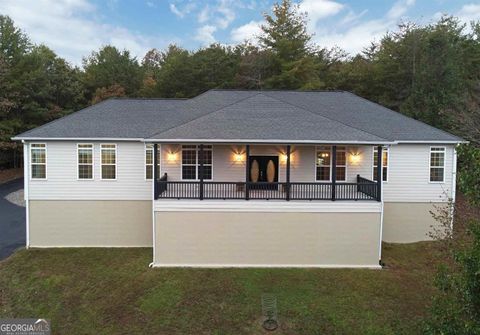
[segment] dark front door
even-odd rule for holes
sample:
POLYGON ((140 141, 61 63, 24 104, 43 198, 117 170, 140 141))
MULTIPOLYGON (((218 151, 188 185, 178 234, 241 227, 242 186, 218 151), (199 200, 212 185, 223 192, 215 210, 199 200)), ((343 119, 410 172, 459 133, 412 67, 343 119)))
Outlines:
POLYGON ((253 183, 251 186, 252 189, 259 188, 263 188, 274 187, 277 185, 265 185, 265 183, 269 183, 278 182, 278 156, 249 156, 249 164, 250 168, 249 175, 249 181, 253 183), (254 183, 261 183, 257 185, 254 183))

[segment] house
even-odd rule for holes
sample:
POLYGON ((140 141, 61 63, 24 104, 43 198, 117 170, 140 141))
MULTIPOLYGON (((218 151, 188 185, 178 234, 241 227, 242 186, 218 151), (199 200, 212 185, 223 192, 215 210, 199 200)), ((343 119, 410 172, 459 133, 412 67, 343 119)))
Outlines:
POLYGON ((436 223, 429 212, 436 206, 445 206, 448 198, 455 198, 456 146, 462 139, 347 92, 339 91, 273 91, 212 90, 191 99, 110 99, 14 137, 24 143, 25 171, 25 197, 27 205, 27 247, 153 247, 153 266, 189 266, 210 267, 249 266, 272 267, 379 267, 382 241, 404 243, 428 240, 428 233, 436 223))

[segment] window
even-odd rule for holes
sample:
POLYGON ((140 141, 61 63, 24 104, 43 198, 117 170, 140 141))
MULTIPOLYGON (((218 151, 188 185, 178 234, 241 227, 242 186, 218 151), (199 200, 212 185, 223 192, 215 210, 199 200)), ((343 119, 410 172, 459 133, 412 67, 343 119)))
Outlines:
MULTIPOLYGON (((182 145, 182 180, 196 180, 200 179, 199 171, 200 171, 199 155, 200 149, 198 145, 182 145)), ((204 162, 203 166, 204 172, 204 179, 208 180, 212 179, 212 145, 204 145, 204 162)))
POLYGON ((444 182, 445 162, 445 147, 431 147, 430 152, 430 182, 444 182))
POLYGON ((316 159, 316 181, 330 181, 331 156, 331 151, 330 147, 324 146, 317 148, 316 159))
POLYGON ((339 181, 346 181, 347 164, 346 147, 337 147, 336 158, 336 180, 339 181))
MULTIPOLYGON (((332 148, 329 146, 322 146, 317 148, 316 163, 316 181, 331 181, 332 152, 332 148)), ((346 152, 346 147, 337 147, 336 158, 336 181, 346 181, 346 171, 347 167, 346 152)))
MULTIPOLYGON (((382 180, 384 181, 388 181, 388 168, 389 156, 389 152, 388 148, 383 148, 382 153, 382 180)), ((377 173, 378 159, 377 157, 378 149, 376 146, 373 151, 373 173, 372 173, 374 182, 375 181, 377 181, 377 173)))
POLYGON ((46 152, 46 144, 34 143, 30 144, 31 167, 31 179, 46 179, 46 165, 47 161, 46 152))
POLYGON ((108 180, 116 180, 116 144, 101 144, 101 178, 108 180))
POLYGON ((154 146, 150 144, 147 144, 145 148, 145 177, 148 181, 148 179, 153 179, 153 156, 154 146))
POLYGON ((93 144, 77 144, 77 150, 78 172, 78 179, 93 179, 93 144))

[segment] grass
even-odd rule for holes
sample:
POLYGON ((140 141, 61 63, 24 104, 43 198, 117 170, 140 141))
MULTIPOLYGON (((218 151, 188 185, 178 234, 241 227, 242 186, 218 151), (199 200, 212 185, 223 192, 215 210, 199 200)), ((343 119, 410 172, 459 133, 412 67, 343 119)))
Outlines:
POLYGON ((433 241, 413 244, 384 246, 384 260, 388 267, 384 270, 310 269, 151 269, 147 267, 151 259, 151 249, 40 249, 20 250, 0 264, 0 317, 41 317, 52 320, 53 334, 265 334, 261 327, 261 293, 274 293, 277 299, 280 328, 273 334, 414 334, 420 332, 422 319, 427 312, 434 291, 433 280, 437 258, 433 241))

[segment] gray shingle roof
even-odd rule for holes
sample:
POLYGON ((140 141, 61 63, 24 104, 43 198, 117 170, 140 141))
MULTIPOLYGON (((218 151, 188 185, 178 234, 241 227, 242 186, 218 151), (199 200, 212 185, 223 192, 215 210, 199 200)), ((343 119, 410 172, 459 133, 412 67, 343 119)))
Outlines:
POLYGON ((194 98, 182 100, 170 99, 110 99, 21 134, 16 139, 40 138, 45 139, 108 138, 157 140, 173 141, 179 139, 184 140, 267 141, 304 142, 353 142, 433 141, 438 142, 462 141, 460 138, 400 114, 350 93, 338 91, 327 92, 219 90, 211 90, 194 98))

